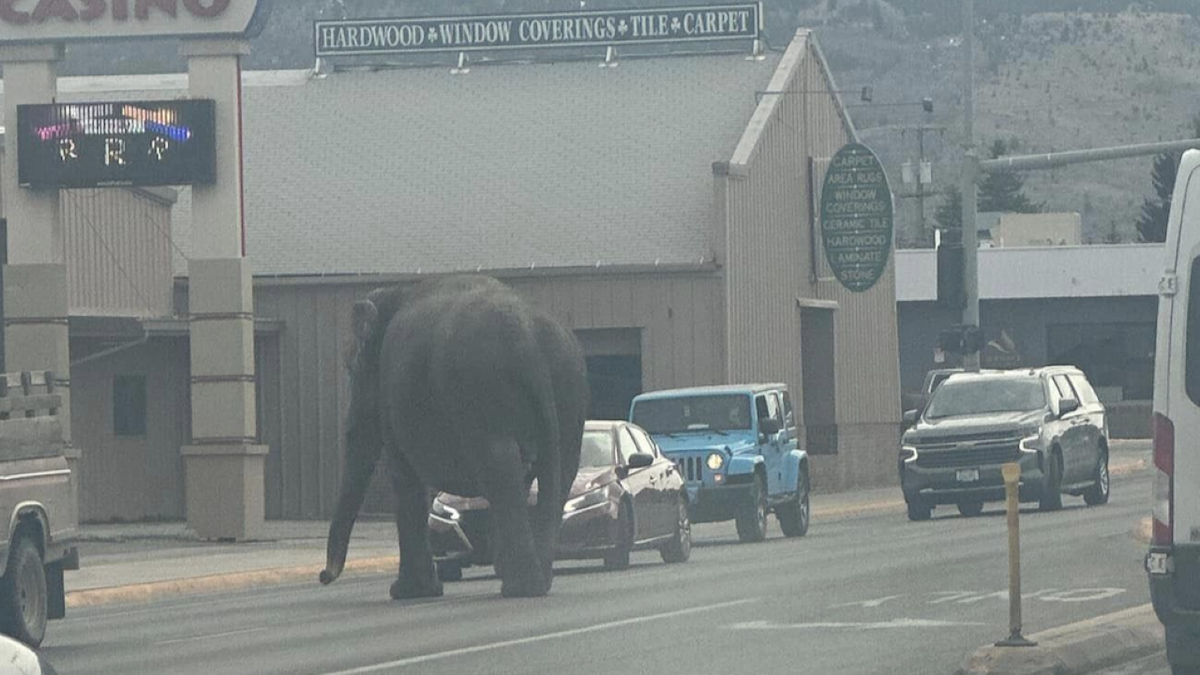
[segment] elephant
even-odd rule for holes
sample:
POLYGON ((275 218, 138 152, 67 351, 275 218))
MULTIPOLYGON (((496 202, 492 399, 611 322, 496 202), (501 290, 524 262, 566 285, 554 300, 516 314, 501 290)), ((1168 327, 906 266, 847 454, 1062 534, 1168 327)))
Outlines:
POLYGON ((377 289, 353 306, 354 345, 349 354, 350 398, 346 417, 343 477, 328 534, 326 567, 318 577, 322 584, 332 583, 343 571, 351 532, 375 466, 382 452, 396 501, 395 516, 400 554, 399 573, 389 592, 393 599, 439 597, 443 590, 431 556, 427 519, 434 491, 486 497, 503 597, 533 597, 548 594, 552 581, 552 564, 567 493, 577 473, 589 396, 584 352, 573 333, 547 313, 531 306, 506 284, 486 275, 450 275, 411 284, 377 289), (528 498, 532 480, 538 480, 537 505, 529 507, 528 498))

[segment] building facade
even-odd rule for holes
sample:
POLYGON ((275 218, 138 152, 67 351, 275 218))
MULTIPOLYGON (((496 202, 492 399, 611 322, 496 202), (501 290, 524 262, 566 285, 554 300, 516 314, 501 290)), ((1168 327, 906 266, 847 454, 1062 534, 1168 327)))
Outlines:
MULTIPOLYGON (((351 305, 375 287, 459 270, 494 274, 571 326, 586 348, 595 417, 624 417, 631 397, 648 389, 778 379, 790 385, 819 491, 893 481, 900 392, 894 263, 865 293, 843 289, 824 260, 817 215, 822 177, 833 153, 857 137, 812 34, 801 30, 784 50, 623 56, 615 68, 592 61, 481 63, 455 75, 442 66, 244 73, 245 187, 248 256, 254 270, 258 439, 269 448, 264 489, 268 518, 323 518, 332 511, 340 478, 351 305)), ((171 260, 177 277, 171 309, 129 315, 124 339, 107 345, 74 371, 76 443, 81 449, 81 516, 86 520, 182 517, 185 500, 180 447, 190 439, 187 280, 190 222, 189 191, 182 190, 155 261, 171 260)), ((182 76, 99 78, 61 87, 64 99, 168 97, 184 89, 182 76)), ((367 509, 390 512, 387 491, 376 485, 367 509)))

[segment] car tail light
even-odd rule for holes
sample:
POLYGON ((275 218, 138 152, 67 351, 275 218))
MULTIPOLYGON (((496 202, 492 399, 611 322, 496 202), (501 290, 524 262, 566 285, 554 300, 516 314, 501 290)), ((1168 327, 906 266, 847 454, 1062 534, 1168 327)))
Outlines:
POLYGON ((1156 471, 1153 488, 1153 521, 1152 544, 1163 545, 1169 546, 1173 544, 1173 489, 1174 469, 1173 465, 1175 440, 1173 423, 1169 418, 1159 413, 1155 413, 1153 422, 1154 442, 1154 463, 1156 471))

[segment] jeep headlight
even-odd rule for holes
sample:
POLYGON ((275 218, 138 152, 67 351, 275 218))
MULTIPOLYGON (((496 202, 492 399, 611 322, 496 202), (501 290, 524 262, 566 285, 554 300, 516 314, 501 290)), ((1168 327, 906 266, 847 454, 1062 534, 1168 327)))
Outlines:
POLYGON ((574 498, 568 500, 565 504, 564 509, 564 513, 570 513, 599 505, 607 501, 608 495, 607 485, 600 488, 592 490, 574 498))
POLYGON ((1021 439, 1019 443, 1019 447, 1022 452, 1031 453, 1035 453, 1039 450, 1038 446, 1040 443, 1040 434, 1032 434, 1021 439))
POLYGON ((461 517, 460 512, 456 509, 445 504, 438 499, 434 499, 432 506, 432 512, 437 516, 453 521, 458 521, 461 517))
POLYGON ((723 466, 725 461, 723 455, 714 451, 713 453, 709 454, 706 460, 706 466, 713 471, 719 471, 723 466))

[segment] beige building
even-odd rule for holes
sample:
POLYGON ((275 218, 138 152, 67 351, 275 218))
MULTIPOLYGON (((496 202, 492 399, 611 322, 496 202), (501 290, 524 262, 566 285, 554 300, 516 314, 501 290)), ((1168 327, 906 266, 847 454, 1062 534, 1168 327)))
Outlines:
MULTIPOLYGON (((598 67, 598 61, 473 63, 468 73, 452 74, 446 66, 245 73, 245 174, 248 253, 254 271, 259 440, 268 447, 264 500, 269 518, 320 518, 332 512, 339 477, 347 383, 344 364, 352 302, 379 285, 450 271, 485 271, 499 276, 575 329, 586 349, 597 417, 624 417, 631 397, 640 391, 721 382, 783 380, 791 386, 804 429, 801 445, 812 455, 817 490, 893 482, 900 398, 894 265, 865 293, 850 293, 836 281, 824 259, 815 206, 827 161, 856 134, 811 33, 801 30, 787 47, 753 59, 746 51, 633 58, 623 54, 616 67, 598 67)), ((81 514, 84 519, 183 517, 182 445, 190 438, 186 315, 189 195, 182 191, 171 228, 147 229, 144 241, 159 242, 139 258, 159 265, 172 261, 178 277, 173 307, 121 314, 108 328, 121 334, 78 354, 72 341, 75 440, 81 451, 81 514)), ((91 78, 85 86, 60 85, 64 98, 170 97, 184 88, 182 77, 91 78)), ((389 509, 380 489, 370 507, 389 509)), ((120 274, 92 285, 124 284, 120 274)))
POLYGON ((1061 213, 1004 213, 986 214, 994 217, 983 245, 1001 248, 1039 246, 1079 246, 1083 244, 1082 223, 1080 214, 1073 212, 1061 213))

